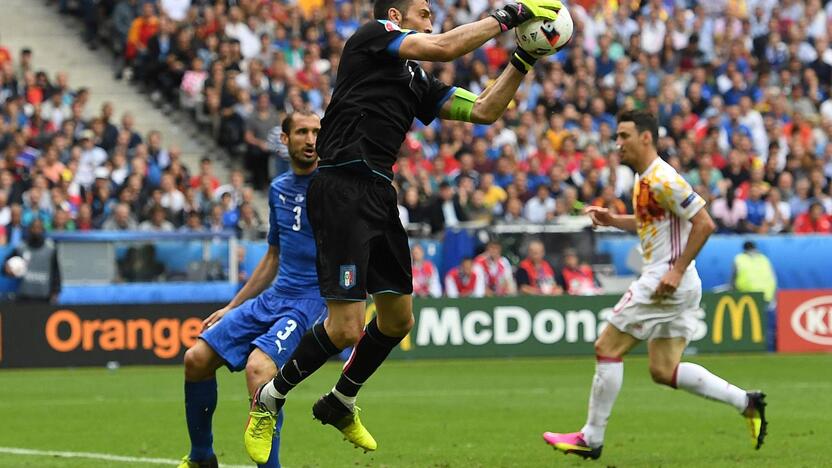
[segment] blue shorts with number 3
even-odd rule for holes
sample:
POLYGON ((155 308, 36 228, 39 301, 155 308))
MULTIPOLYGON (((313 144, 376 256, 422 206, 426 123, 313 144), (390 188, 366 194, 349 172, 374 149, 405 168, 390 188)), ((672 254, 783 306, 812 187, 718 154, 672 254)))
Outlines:
POLYGON ((284 364, 308 329, 326 317, 327 310, 325 300, 318 298, 285 298, 270 289, 228 312, 222 319, 199 336, 224 360, 231 371, 239 371, 244 369, 249 355, 254 348, 258 348, 271 357, 279 369, 284 364))

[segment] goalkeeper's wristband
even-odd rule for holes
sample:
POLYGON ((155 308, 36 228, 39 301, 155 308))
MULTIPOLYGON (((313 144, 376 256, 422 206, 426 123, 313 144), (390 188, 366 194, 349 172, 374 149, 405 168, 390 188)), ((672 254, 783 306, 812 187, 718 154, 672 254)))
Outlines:
POLYGON ((493 11, 490 15, 498 21, 503 32, 507 31, 532 18, 531 12, 521 3, 506 4, 503 8, 493 11))
POLYGON ((536 58, 523 49, 519 47, 517 47, 512 55, 510 62, 515 68, 523 74, 525 74, 533 68, 538 58, 536 58))

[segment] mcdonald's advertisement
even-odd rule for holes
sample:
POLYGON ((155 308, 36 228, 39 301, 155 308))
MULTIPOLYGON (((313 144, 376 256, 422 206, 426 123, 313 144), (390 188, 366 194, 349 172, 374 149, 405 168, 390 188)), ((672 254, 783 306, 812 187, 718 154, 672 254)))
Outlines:
MULTIPOLYGON (((463 299, 419 299, 414 302, 415 326, 392 356, 402 358, 448 358, 567 355, 594 355, 594 343, 621 296, 592 296, 530 297, 463 299)), ((766 319, 762 296, 758 294, 723 293, 719 294, 704 294, 700 310, 696 312, 698 326, 688 350, 697 353, 762 351, 766 350, 765 335, 766 319)), ((646 346, 639 346, 634 352, 646 352, 646 346)), ((374 312, 372 305, 368 309, 368 317, 374 312)))
MULTIPOLYGON (((47 305, 10 303, 0 308, 0 367, 101 366, 113 361, 123 364, 180 364, 186 349, 195 343, 200 332, 202 319, 223 304, 176 304, 55 307, 47 305)), ((391 356, 396 359, 571 355, 593 355, 593 344, 621 296, 584 297, 529 297, 462 299, 415 299, 414 304, 415 327, 391 356)), ((696 311, 698 326, 688 349, 696 353, 765 351, 765 312, 760 294, 703 294, 701 310, 696 311)), ((366 310, 368 319, 376 312, 371 302, 366 310)), ((646 352, 643 345, 634 352, 646 352)))
POLYGON ((787 290, 778 292, 777 311, 777 352, 832 352, 832 290, 787 290))

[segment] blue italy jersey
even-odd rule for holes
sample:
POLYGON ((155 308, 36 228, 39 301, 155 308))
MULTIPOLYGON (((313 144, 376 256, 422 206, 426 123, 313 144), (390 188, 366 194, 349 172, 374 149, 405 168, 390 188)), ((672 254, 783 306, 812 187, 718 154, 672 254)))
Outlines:
POLYGON ((271 184, 269 193, 270 223, 268 241, 270 245, 276 246, 280 249, 278 278, 272 287, 279 296, 290 298, 320 298, 316 266, 316 243, 307 217, 306 198, 307 188, 313 175, 297 176, 290 170, 274 179, 271 184))

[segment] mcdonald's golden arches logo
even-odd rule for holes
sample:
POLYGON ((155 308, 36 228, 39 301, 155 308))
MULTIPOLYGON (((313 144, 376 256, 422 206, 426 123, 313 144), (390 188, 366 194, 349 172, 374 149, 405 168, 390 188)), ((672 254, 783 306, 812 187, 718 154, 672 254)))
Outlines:
POLYGON ((734 341, 740 341, 743 336, 743 318, 746 310, 748 311, 750 319, 751 333, 751 340, 755 343, 760 343, 764 340, 760 316, 760 312, 754 299, 749 295, 744 295, 735 300, 733 296, 725 295, 720 298, 716 306, 712 330, 712 340, 714 344, 719 344, 723 342, 724 323, 724 316, 727 309, 730 318, 731 330, 731 336, 734 341))

